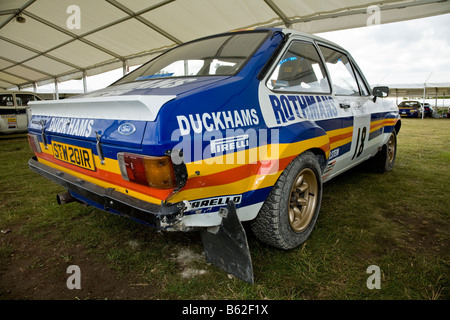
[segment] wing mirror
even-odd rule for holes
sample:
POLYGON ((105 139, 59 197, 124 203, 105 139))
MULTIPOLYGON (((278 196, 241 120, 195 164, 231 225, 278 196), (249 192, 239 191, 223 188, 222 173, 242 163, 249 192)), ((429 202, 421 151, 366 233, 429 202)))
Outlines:
POLYGON ((378 86, 380 87, 375 87, 372 89, 372 93, 374 97, 373 101, 375 102, 377 97, 384 98, 388 96, 389 94, 389 87, 385 86, 378 86))

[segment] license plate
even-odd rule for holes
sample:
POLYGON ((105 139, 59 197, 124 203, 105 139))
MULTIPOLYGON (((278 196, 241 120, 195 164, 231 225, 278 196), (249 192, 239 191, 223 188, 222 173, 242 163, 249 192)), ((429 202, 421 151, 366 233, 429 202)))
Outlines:
POLYGON ((70 145, 58 142, 52 142, 52 146, 54 158, 89 170, 95 171, 94 158, 91 149, 70 145))

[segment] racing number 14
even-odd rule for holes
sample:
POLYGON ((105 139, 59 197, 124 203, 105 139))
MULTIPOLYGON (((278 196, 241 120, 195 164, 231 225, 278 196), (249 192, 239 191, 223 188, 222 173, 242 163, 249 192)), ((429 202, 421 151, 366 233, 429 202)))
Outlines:
POLYGON ((365 127, 361 128, 358 128, 358 133, 355 150, 352 160, 356 157, 354 156, 358 157, 360 156, 364 149, 364 144, 366 136, 367 128, 365 127))

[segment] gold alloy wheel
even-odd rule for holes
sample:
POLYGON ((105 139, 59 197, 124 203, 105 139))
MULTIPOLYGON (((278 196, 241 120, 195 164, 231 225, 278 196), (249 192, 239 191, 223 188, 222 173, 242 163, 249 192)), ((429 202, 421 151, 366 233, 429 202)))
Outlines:
POLYGON ((317 201, 318 191, 318 185, 316 177, 313 171, 308 168, 304 168, 298 175, 295 180, 291 189, 288 212, 289 214, 289 223, 294 232, 302 232, 308 227, 314 215, 318 200, 317 201))
POLYGON ((395 153, 396 143, 395 139, 395 135, 393 134, 391 134, 391 135, 388 142, 387 147, 388 157, 389 163, 392 163, 393 159, 394 161, 395 153))

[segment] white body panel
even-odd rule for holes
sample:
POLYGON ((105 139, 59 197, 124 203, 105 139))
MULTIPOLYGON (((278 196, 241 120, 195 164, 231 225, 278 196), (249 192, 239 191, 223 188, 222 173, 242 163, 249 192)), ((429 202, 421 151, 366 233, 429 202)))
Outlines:
POLYGON ((106 119, 121 120, 130 120, 153 121, 155 120, 161 107, 167 102, 175 98, 175 95, 148 96, 136 95, 130 95, 126 96, 117 96, 93 98, 82 98, 61 100, 43 101, 38 101, 30 103, 31 113, 33 115, 74 118, 106 119))

